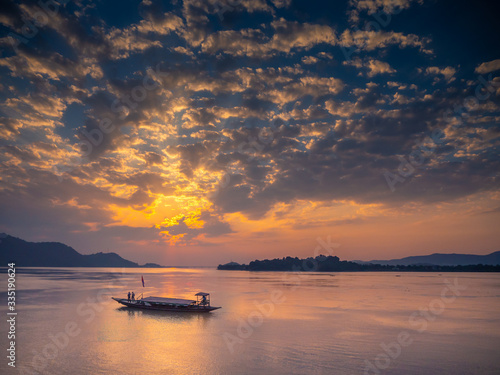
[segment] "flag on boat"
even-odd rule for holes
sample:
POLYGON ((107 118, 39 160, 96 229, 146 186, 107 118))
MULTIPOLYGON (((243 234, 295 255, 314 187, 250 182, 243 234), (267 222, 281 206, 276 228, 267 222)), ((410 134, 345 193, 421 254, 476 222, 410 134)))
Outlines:
POLYGON ((141 279, 143 287, 145 286, 144 280, 142 275, 141 278, 141 279))

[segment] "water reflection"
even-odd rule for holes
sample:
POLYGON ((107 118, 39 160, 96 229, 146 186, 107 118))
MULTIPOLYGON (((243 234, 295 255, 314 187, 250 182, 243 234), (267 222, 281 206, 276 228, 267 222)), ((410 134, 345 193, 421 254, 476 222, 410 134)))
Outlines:
MULTIPOLYGON (((302 374, 357 374, 363 372, 365 360, 373 360, 381 351, 381 343, 391 343, 402 330, 410 332, 414 341, 383 373, 390 374, 453 373, 461 372, 500 373, 500 364, 497 359, 500 342, 500 274, 346 273, 319 273, 298 275, 293 273, 273 272, 220 271, 208 269, 144 269, 136 270, 106 269, 32 269, 22 271, 18 277, 20 322, 18 328, 19 364, 32 367, 33 353, 42 353, 45 347, 53 343, 51 337, 65 331, 65 326, 73 321, 80 331, 39 373, 84 375, 89 373, 150 374, 302 374), (126 296, 129 290, 138 294, 192 299, 197 291, 211 292, 212 304, 223 308, 210 313, 182 313, 126 308, 111 300, 111 296, 126 296), (461 296, 447 306, 445 311, 429 323, 426 332, 419 333, 408 321, 411 314, 426 306, 442 292, 444 280, 456 278, 467 287, 461 296), (259 308, 271 298, 272 293, 281 293, 282 301, 273 305, 258 325, 259 308), (102 303, 89 303, 104 291, 102 303), (228 336, 233 338, 233 351, 229 351, 228 336), (146 288, 141 287, 141 274, 146 282, 146 288), (85 309, 77 310, 84 303, 85 309)), ((5 325, 0 325, 0 337, 6 337, 5 325)), ((7 368, 6 363, 0 362, 1 369, 7 368)))
POLYGON ((189 321, 194 319, 199 321, 209 319, 214 315, 210 313, 182 312, 162 311, 142 309, 131 308, 123 306, 115 309, 120 312, 125 313, 131 318, 139 318, 159 320, 159 321, 164 320, 169 322, 184 321, 189 321))

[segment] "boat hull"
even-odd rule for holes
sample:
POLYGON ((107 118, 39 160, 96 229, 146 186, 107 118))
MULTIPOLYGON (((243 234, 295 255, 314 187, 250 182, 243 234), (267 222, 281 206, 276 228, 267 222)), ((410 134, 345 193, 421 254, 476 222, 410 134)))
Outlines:
POLYGON ((193 306, 178 306, 172 307, 161 305, 154 304, 146 302, 139 300, 130 301, 130 302, 126 299, 122 299, 111 297, 112 299, 125 306, 132 308, 151 310, 162 311, 176 312, 189 313, 206 313, 220 308, 221 307, 205 306, 201 306, 197 305, 193 306))

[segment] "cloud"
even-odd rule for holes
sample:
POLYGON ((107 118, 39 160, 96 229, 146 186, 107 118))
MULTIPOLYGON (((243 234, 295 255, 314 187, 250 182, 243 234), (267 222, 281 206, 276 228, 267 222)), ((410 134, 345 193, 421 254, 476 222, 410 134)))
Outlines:
POLYGON ((376 49, 385 48, 391 45, 397 45, 401 48, 412 47, 417 47, 422 52, 426 54, 431 54, 433 51, 426 47, 429 42, 429 38, 421 38, 414 34, 404 34, 399 32, 385 31, 374 31, 358 30, 352 31, 347 29, 339 36, 339 45, 345 47, 353 47, 363 51, 372 51, 376 49))
POLYGON ((273 102, 282 106, 288 103, 296 100, 304 96, 309 95, 315 98, 326 95, 333 94, 335 95, 341 92, 344 87, 342 80, 331 77, 321 77, 308 76, 302 77, 299 80, 289 84, 284 85, 282 89, 272 89, 258 94, 259 98, 273 102))
POLYGON ((351 21, 358 22, 360 17, 360 13, 365 12, 369 15, 372 15, 378 12, 384 13, 390 15, 399 13, 403 10, 409 8, 412 3, 417 3, 422 4, 424 0, 350 0, 349 5, 353 8, 348 12, 351 21))
POLYGON ((319 60, 319 59, 313 56, 304 56, 301 61, 305 64, 316 64, 319 60))
POLYGON ((106 33, 106 38, 111 48, 111 52, 110 57, 113 59, 121 59, 128 58, 131 54, 140 52, 153 47, 163 47, 160 41, 152 41, 144 36, 140 35, 135 28, 122 30, 120 29, 113 29, 106 33))
POLYGON ((202 43, 202 50, 206 53, 214 53, 219 51, 236 56, 245 56, 266 58, 276 52, 289 53, 294 49, 305 50, 310 49, 316 45, 324 43, 334 45, 337 40, 333 29, 326 25, 303 23, 292 21, 287 21, 282 18, 271 23, 274 33, 270 39, 263 31, 258 29, 246 29, 238 31, 222 31, 209 35, 206 40, 202 43))
POLYGON ((192 245, 196 244, 198 241, 202 241, 206 238, 218 237, 229 234, 233 232, 229 224, 221 220, 221 219, 218 215, 208 211, 202 211, 190 216, 178 216, 175 221, 171 222, 170 225, 162 226, 160 228, 165 236, 170 242, 172 244, 184 244, 188 243, 192 245))
POLYGON ((368 77, 372 77, 378 74, 391 74, 396 72, 387 62, 379 61, 381 60, 370 59, 363 61, 359 58, 349 61, 344 61, 343 64, 346 65, 350 65, 354 66, 358 68, 367 68, 368 72, 366 73, 368 77))
POLYGON ((197 48, 201 43, 206 40, 211 28, 209 25, 209 14, 217 17, 219 21, 224 21, 225 17, 232 13, 238 13, 244 11, 251 13, 259 12, 270 13, 274 13, 274 9, 264 0, 242 0, 236 2, 232 0, 184 0, 182 6, 182 13, 186 22, 186 27, 183 32, 182 35, 189 45, 197 48))
POLYGON ((87 64, 83 64, 78 61, 71 60, 58 53, 52 53, 45 51, 38 51, 20 50, 16 55, 0 59, 0 66, 4 66, 10 70, 12 75, 16 77, 29 77, 46 78, 58 81, 63 78, 72 80, 83 79, 88 75, 93 78, 97 79, 102 78, 103 73, 100 67, 90 62, 87 64))
POLYGON ((177 30, 181 30, 184 26, 183 20, 178 16, 174 14, 170 13, 165 13, 160 16, 153 14, 147 19, 141 21, 137 26, 133 26, 138 32, 143 33, 153 33, 161 35, 166 35, 177 30))
POLYGON ((492 72, 500 69, 500 59, 496 59, 498 60, 493 60, 488 62, 484 62, 477 66, 475 70, 476 73, 480 74, 484 74, 492 72))
POLYGON ((326 25, 303 23, 288 21, 283 18, 272 22, 271 25, 275 31, 275 32, 270 42, 269 48, 283 52, 288 52, 293 49, 298 48, 309 49, 318 44, 324 43, 332 45, 336 43, 337 38, 333 29, 326 25))
POLYGON ((202 51, 206 53, 215 53, 220 51, 224 53, 236 56, 247 56, 257 58, 269 58, 276 53, 290 53, 296 50, 309 50, 315 46, 323 44, 332 46, 339 45, 345 47, 352 47, 362 50, 370 51, 379 48, 383 48, 396 44, 401 48, 410 47, 417 47, 423 52, 429 54, 433 52, 426 47, 429 41, 427 38, 420 38, 413 34, 406 35, 402 33, 381 31, 344 30, 338 38, 334 29, 327 25, 300 23, 296 21, 288 21, 281 18, 270 23, 274 33, 270 37, 261 29, 224 30, 211 34, 201 43, 202 51))
POLYGON ((121 59, 129 57, 133 53, 143 52, 148 49, 156 47, 160 48, 163 46, 160 40, 153 40, 149 34, 156 36, 163 36, 175 32, 180 33, 184 32, 185 25, 181 17, 171 13, 166 13, 159 15, 152 13, 148 13, 146 19, 141 20, 138 24, 134 24, 122 29, 116 28, 109 30, 100 29, 100 33, 104 34, 106 40, 109 44, 112 59, 121 59))
POLYGON ((442 75, 448 83, 449 83, 453 82, 456 78, 453 76, 456 74, 457 70, 454 68, 450 66, 444 67, 446 68, 441 68, 433 66, 425 68, 425 73, 428 75, 442 75))
POLYGON ((275 7, 280 8, 288 8, 290 5, 292 1, 293 0, 271 0, 271 1, 275 7))

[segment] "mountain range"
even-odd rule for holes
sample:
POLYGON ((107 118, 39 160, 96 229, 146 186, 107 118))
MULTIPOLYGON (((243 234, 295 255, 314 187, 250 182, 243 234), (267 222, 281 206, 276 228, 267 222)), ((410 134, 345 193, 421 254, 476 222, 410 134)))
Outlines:
MULTIPOLYGON (((59 242, 29 242, 0 232, 0 266, 4 267, 9 263, 15 263, 19 267, 146 267, 150 268, 163 266, 153 263, 139 264, 128 260, 115 253, 98 253, 87 255, 81 254, 69 246, 59 242)), ((357 260, 351 261, 363 265, 374 264, 395 266, 422 265, 450 266, 487 265, 500 265, 500 250, 487 255, 461 254, 449 254, 435 253, 430 255, 416 256, 411 256, 399 259, 362 261, 357 260)), ((226 269, 240 269, 241 265, 236 263, 225 265, 226 269)))
POLYGON ((411 256, 399 259, 383 260, 372 260, 367 262, 365 261, 354 260, 354 262, 361 264, 366 264, 395 265, 429 265, 452 266, 456 266, 461 265, 461 266, 482 264, 485 265, 500 265, 500 251, 497 251, 487 255, 461 254, 452 253, 450 254, 436 253, 428 255, 418 256, 411 256))
POLYGON ((151 263, 141 266, 137 263, 125 259, 115 253, 98 253, 87 255, 81 254, 71 247, 59 242, 29 242, 0 232, 0 265, 5 268, 8 263, 15 263, 17 267, 162 267, 156 264, 151 263))

